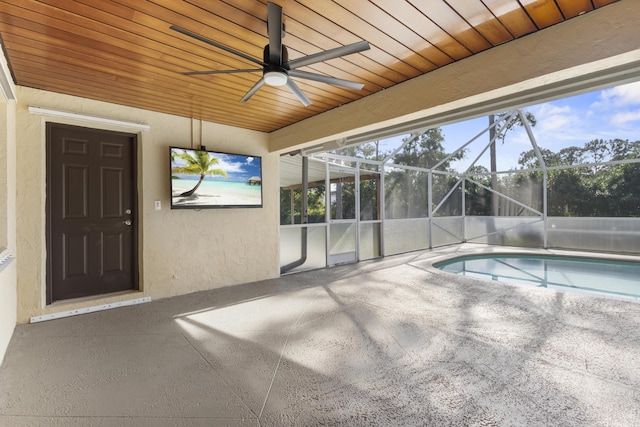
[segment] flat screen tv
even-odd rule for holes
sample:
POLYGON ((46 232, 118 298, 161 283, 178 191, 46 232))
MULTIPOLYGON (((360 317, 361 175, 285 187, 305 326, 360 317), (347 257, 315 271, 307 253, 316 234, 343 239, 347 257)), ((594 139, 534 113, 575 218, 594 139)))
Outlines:
POLYGON ((170 147, 171 187, 171 209, 242 208, 262 208, 262 170, 261 157, 255 156, 208 151, 203 148, 198 150, 175 147, 170 147))

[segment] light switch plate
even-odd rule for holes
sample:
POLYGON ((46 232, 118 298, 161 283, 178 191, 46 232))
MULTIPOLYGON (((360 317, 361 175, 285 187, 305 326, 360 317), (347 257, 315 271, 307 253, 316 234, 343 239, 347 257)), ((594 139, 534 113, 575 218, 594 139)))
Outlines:
POLYGON ((156 200, 154 203, 155 210, 161 210, 161 202, 160 200, 156 200))

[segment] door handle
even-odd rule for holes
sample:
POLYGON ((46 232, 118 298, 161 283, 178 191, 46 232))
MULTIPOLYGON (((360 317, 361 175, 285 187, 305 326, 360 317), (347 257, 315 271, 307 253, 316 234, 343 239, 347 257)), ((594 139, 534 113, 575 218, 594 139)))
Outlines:
POLYGON ((131 220, 128 219, 124 221, 124 224, 128 226, 131 226, 132 223, 131 220))

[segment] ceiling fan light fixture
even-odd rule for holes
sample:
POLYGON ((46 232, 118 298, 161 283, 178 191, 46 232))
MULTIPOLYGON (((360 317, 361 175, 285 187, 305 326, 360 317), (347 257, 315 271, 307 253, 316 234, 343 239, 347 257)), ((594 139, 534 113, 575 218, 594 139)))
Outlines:
POLYGON ((279 71, 269 71, 264 74, 264 80, 267 85, 272 86, 282 86, 286 85, 288 80, 288 76, 285 72, 279 71))

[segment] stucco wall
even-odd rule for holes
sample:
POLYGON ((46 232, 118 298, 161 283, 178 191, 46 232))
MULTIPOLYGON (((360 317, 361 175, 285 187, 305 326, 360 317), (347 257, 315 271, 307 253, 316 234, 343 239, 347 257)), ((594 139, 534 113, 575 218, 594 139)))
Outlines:
POLYGON ((18 322, 27 322, 33 316, 147 296, 154 299, 275 277, 279 275, 278 232, 278 155, 268 154, 268 134, 206 122, 202 124, 203 145, 212 150, 262 156, 264 207, 259 209, 170 210, 169 165, 169 146, 191 147, 193 134, 194 147, 199 145, 200 123, 189 119, 23 87, 19 87, 17 113, 17 228, 18 322), (45 306, 46 249, 45 234, 45 125, 47 121, 111 130, 139 133, 138 146, 140 257, 140 293, 93 298, 45 306), (150 125, 150 131, 140 131, 70 119, 55 119, 29 113, 28 106, 38 106, 150 125), (161 200, 162 210, 154 210, 154 200, 161 200))
POLYGON ((463 112, 459 119, 473 115, 479 116, 504 109, 533 103, 606 84, 618 83, 623 79, 622 70, 636 79, 640 77, 640 0, 623 0, 597 10, 472 56, 325 113, 299 122, 271 133, 270 147, 272 151, 286 152, 301 145, 309 146, 341 139, 414 120, 435 118, 434 125, 442 125, 442 117, 456 110, 463 112))
POLYGON ((15 260, 6 262, 9 264, 5 267, 0 265, 0 365, 2 361, 16 324, 17 313, 16 306, 16 264, 15 260))
POLYGON ((15 222, 15 198, 16 188, 15 151, 16 146, 15 133, 15 103, 11 101, 6 102, 0 93, 0 171, 1 175, 0 180, 0 221, 2 225, 0 232, 1 237, 0 246, 0 363, 2 362, 6 349, 15 328, 17 315, 17 280, 15 254, 16 245, 15 222))

